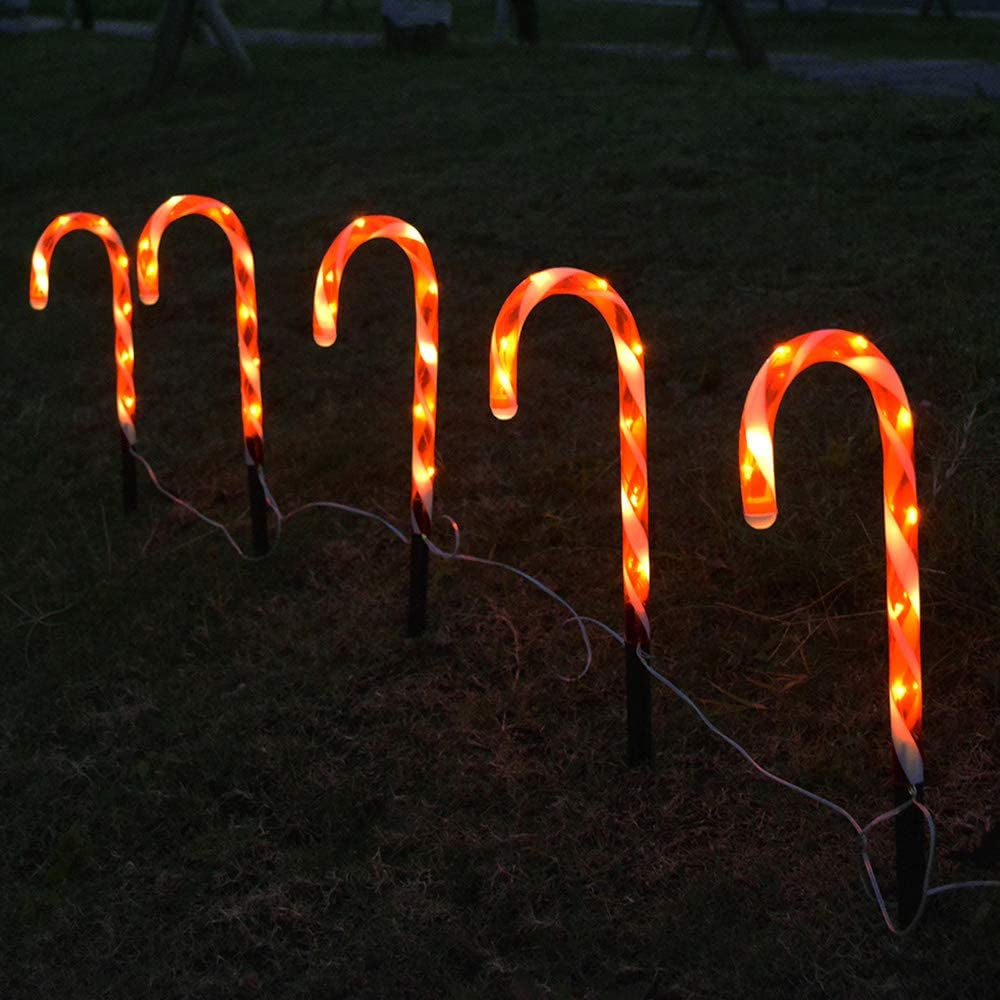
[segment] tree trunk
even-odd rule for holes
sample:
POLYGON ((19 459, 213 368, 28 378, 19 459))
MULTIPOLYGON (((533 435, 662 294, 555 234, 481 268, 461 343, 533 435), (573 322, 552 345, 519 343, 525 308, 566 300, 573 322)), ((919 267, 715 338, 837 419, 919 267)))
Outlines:
POLYGON ((692 54, 699 56, 705 55, 720 19, 733 43, 742 66, 747 69, 754 69, 768 66, 766 53, 747 23, 743 0, 702 0, 690 36, 692 54))

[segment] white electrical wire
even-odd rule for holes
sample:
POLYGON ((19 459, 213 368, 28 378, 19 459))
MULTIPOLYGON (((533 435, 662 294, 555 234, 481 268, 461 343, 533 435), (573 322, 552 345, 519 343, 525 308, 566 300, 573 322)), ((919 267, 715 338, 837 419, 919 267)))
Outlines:
MULTIPOLYGON (((248 555, 222 523, 204 514, 193 505, 179 497, 163 486, 160 482, 149 462, 132 445, 129 449, 130 453, 143 465, 153 486, 164 496, 176 504, 192 513, 198 519, 221 532, 229 544, 243 560, 257 562, 268 556, 248 555)), ((280 538, 282 517, 266 483, 262 467, 258 466, 257 471, 267 504, 276 513, 277 523, 275 546, 280 538)))
POLYGON ((516 567, 499 561, 463 554, 458 551, 460 543, 460 532, 457 523, 447 515, 439 515, 450 523, 454 533, 454 544, 451 552, 446 552, 437 546, 422 532, 420 536, 431 553, 446 560, 468 562, 503 569, 527 581, 569 611, 571 618, 567 621, 576 621, 580 631, 581 638, 586 650, 586 659, 582 670, 574 677, 559 676, 561 680, 568 681, 578 680, 588 672, 592 662, 592 647, 584 624, 585 620, 579 616, 568 602, 541 581, 516 567))
POLYGON ((286 514, 282 513, 267 484, 262 466, 257 466, 256 471, 266 502, 276 517, 276 536, 267 553, 260 556, 250 555, 240 546, 231 533, 222 523, 206 515, 189 502, 182 499, 164 487, 159 481, 149 462, 132 446, 129 451, 144 467, 153 485, 162 495, 191 513, 200 520, 220 531, 230 545, 242 559, 251 562, 258 562, 267 558, 274 552, 280 539, 283 523, 310 509, 319 508, 334 509, 353 514, 378 522, 389 530, 402 542, 407 542, 406 536, 389 521, 375 513, 359 508, 330 501, 316 501, 307 503, 286 514))
MULTIPOLYGON (((706 728, 736 751, 752 768, 769 780, 828 809, 848 822, 859 838, 860 860, 870 891, 889 932, 900 937, 909 934, 921 920, 929 897, 954 891, 973 889, 1000 888, 1000 880, 974 880, 930 886, 937 841, 936 825, 928 808, 911 794, 909 800, 879 815, 863 826, 846 809, 829 799, 779 776, 758 763, 745 748, 715 725, 693 699, 656 668, 653 658, 639 647, 636 654, 650 676, 666 687, 695 713, 706 728), (923 880, 920 905, 907 927, 898 927, 891 917, 870 858, 869 835, 876 827, 889 821, 912 806, 921 812, 928 830, 928 857, 923 880)), ((408 537, 384 517, 363 509, 330 501, 309 502, 283 515, 267 485, 262 468, 257 466, 258 477, 267 503, 277 518, 277 532, 274 545, 264 557, 247 555, 224 525, 206 515, 162 486, 150 465, 132 446, 130 450, 145 468, 153 484, 159 492, 209 525, 218 529, 241 558, 250 561, 259 561, 274 551, 280 536, 282 523, 309 509, 333 509, 360 516, 379 523, 405 544, 408 537)), ((419 535, 431 553, 444 560, 466 562, 503 569, 526 581, 555 601, 570 613, 569 620, 577 623, 586 652, 584 667, 575 677, 560 677, 565 681, 579 680, 587 673, 592 663, 593 653, 586 626, 593 625, 624 646, 625 638, 605 623, 592 617, 579 615, 567 601, 537 578, 507 563, 460 553, 460 530, 456 521, 447 515, 441 515, 451 526, 455 540, 450 552, 440 548, 423 533, 419 535)))

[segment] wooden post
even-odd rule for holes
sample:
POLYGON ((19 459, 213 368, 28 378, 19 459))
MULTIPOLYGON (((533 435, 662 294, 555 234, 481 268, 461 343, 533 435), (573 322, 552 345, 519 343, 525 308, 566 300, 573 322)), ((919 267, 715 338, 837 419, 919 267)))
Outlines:
MULTIPOLYGON (((942 11, 945 17, 950 20, 956 18, 956 14, 951 2, 951 0, 940 0, 942 11)), ((934 6, 935 0, 922 0, 919 11, 921 17, 925 17, 929 15, 934 6)))
POLYGON ((196 17, 200 18, 244 77, 252 76, 253 66, 234 29, 216 0, 167 0, 162 9, 156 32, 153 64, 144 97, 147 102, 168 88, 176 75, 184 47, 194 30, 196 17))
POLYGON ((253 75, 253 66, 234 28, 219 5, 219 0, 197 0, 197 12, 228 56, 245 78, 253 75))
POLYGON ((742 65, 746 70, 767 67, 766 53, 747 24, 743 0, 702 0, 690 36, 692 55, 705 56, 717 24, 721 20, 734 45, 742 65))

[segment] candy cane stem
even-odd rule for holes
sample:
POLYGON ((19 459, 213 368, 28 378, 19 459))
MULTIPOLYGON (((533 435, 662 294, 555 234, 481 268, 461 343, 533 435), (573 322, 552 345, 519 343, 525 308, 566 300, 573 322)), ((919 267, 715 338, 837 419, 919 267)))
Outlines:
POLYGON ((45 309, 49 296, 51 257, 55 247, 64 236, 73 231, 88 231, 101 238, 108 256, 112 279, 113 314, 115 330, 116 408, 121 437, 122 457, 123 506, 126 514, 137 509, 136 471, 130 448, 135 439, 136 396, 133 376, 134 350, 131 319, 133 310, 129 272, 130 262, 119 235, 105 217, 85 212, 73 212, 58 216, 48 225, 36 243, 32 257, 29 300, 33 309, 45 309))
POLYGON ((232 209, 214 198, 192 195, 178 195, 170 198, 158 207, 147 221, 139 240, 137 259, 137 277, 141 300, 150 305, 158 301, 160 270, 158 257, 160 241, 165 230, 175 220, 191 215, 201 215, 213 221, 225 234, 230 245, 236 296, 236 317, 240 372, 240 385, 245 462, 247 466, 253 552, 258 556, 266 555, 269 546, 266 501, 261 483, 263 459, 263 410, 260 376, 260 356, 258 346, 258 317, 253 255, 244 227, 232 209))
POLYGON ((322 346, 329 347, 336 339, 340 289, 345 265, 356 249, 373 239, 382 238, 391 240, 406 253, 412 270, 416 322, 411 462, 411 553, 406 636, 419 636, 425 628, 427 589, 428 551, 424 536, 431 533, 435 469, 435 433, 437 412, 438 328, 439 289, 431 255, 421 235, 412 225, 397 217, 377 215, 357 218, 339 233, 325 254, 317 275, 314 298, 314 340, 322 346))
MULTIPOLYGON (((918 554, 918 509, 913 448, 913 415, 902 383, 886 357, 864 335, 835 328, 807 333, 776 347, 759 371, 746 397, 740 431, 740 480, 745 519, 754 528, 770 528, 777 516, 774 440, 774 427, 778 409, 789 385, 799 373, 819 362, 835 362, 850 368, 864 380, 871 393, 878 416, 883 456, 883 513, 886 553, 886 591, 889 649, 888 697, 893 755, 893 785, 896 807, 922 799, 924 765, 921 747, 923 690, 920 650, 920 604, 918 554)), ((918 918, 923 899, 927 866, 920 809, 916 805, 894 813, 899 920, 904 927, 918 918)))
POLYGON ((649 652, 650 624, 646 606, 651 585, 648 529, 647 424, 643 345, 629 307, 605 279, 575 268, 554 268, 534 273, 516 287, 499 311, 492 334, 490 360, 490 406, 497 419, 510 420, 517 412, 517 352, 524 321, 537 303, 552 295, 571 295, 587 301, 600 312, 613 336, 618 364, 619 386, 620 491, 622 519, 622 565, 625 608, 625 661, 627 761, 630 766, 653 761, 650 678, 639 657, 639 649, 649 652))

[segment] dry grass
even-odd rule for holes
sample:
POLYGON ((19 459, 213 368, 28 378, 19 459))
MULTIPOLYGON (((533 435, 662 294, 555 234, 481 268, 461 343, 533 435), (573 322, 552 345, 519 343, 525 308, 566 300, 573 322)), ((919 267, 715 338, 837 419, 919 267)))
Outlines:
MULTIPOLYGON (((262 83, 250 92, 232 91, 210 53, 195 54, 171 99, 140 113, 126 96, 144 72, 145 49, 122 42, 60 38, 19 40, 0 72, 11 113, 3 125, 2 370, 4 536, 0 539, 1 789, 0 994, 6 997, 432 996, 549 997, 964 997, 981 995, 998 973, 998 897, 962 894, 934 901, 920 930, 902 945, 889 939, 857 881, 854 839, 845 823, 757 779, 674 698, 656 693, 657 771, 626 770, 619 652, 600 637, 591 673, 566 686, 581 653, 558 608, 497 570, 434 563, 427 636, 403 640, 406 551, 377 527, 321 511, 291 521, 273 558, 253 567, 143 486, 141 513, 127 521, 118 511, 106 266, 85 236, 58 247, 49 311, 32 315, 24 301, 31 244, 60 210, 100 210, 132 241, 154 205, 178 190, 216 195, 240 212, 258 254, 269 481, 284 506, 327 497, 405 517, 412 323, 406 263, 393 247, 371 247, 350 264, 337 347, 321 353, 308 336, 313 271, 338 228, 359 211, 397 212, 420 228, 434 253, 443 292, 439 504, 461 522, 466 549, 538 572, 581 610, 616 625, 620 614, 613 350, 596 314, 569 300, 544 303, 524 334, 519 418, 498 426, 486 408, 486 356, 493 314, 517 280, 538 267, 571 263, 604 272, 633 308, 648 346, 655 647, 664 668, 767 764, 869 817, 888 803, 878 441, 869 403, 849 372, 816 369, 789 393, 777 434, 782 518, 763 536, 741 524, 735 441, 743 392, 774 341, 823 324, 862 328, 896 362, 918 414, 930 804, 939 820, 941 879, 997 876, 984 834, 997 823, 998 705, 997 314, 993 172, 1000 145, 995 106, 851 96, 719 70, 515 52, 387 62, 378 54, 262 54, 262 83)), ((172 227, 164 243, 162 303, 136 317, 142 448, 173 488, 245 532, 228 260, 222 237, 195 220, 172 227)), ((888 833, 875 845, 883 869, 891 857, 888 833)))

